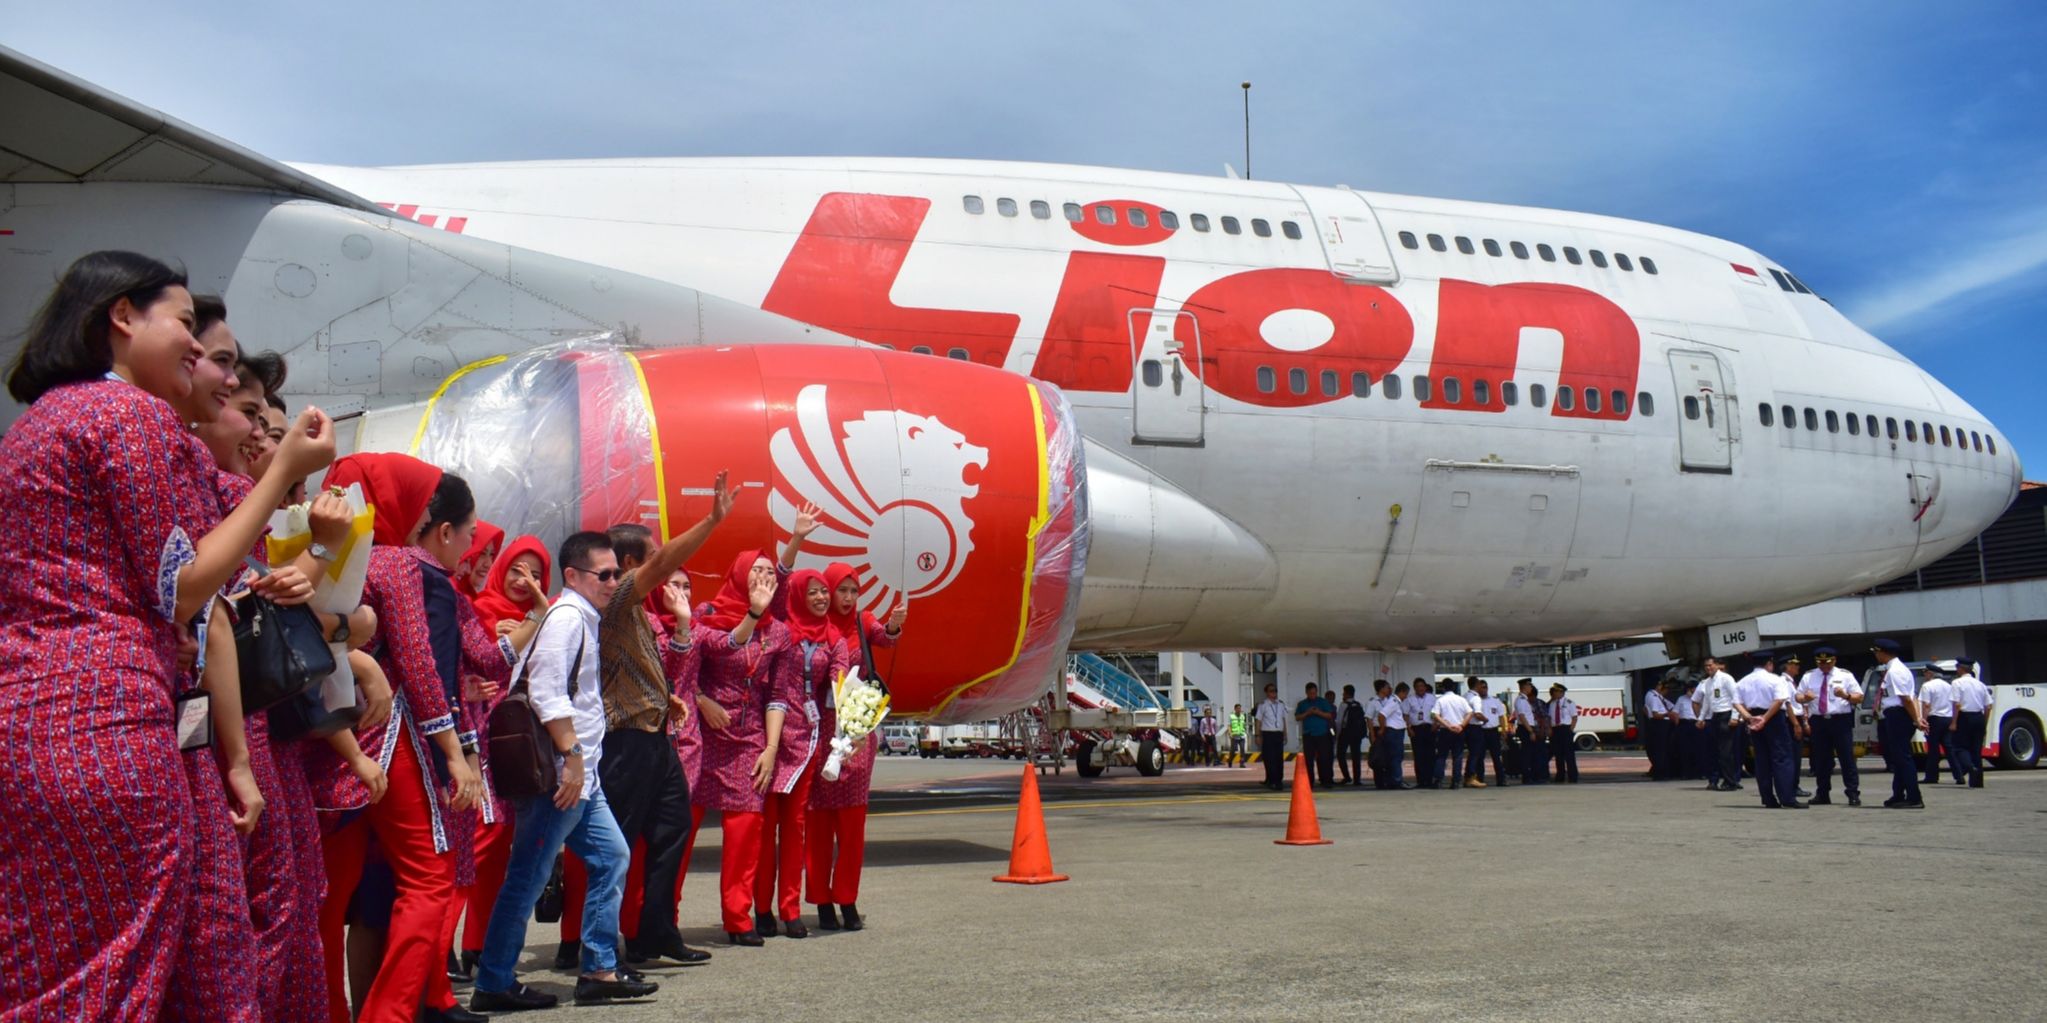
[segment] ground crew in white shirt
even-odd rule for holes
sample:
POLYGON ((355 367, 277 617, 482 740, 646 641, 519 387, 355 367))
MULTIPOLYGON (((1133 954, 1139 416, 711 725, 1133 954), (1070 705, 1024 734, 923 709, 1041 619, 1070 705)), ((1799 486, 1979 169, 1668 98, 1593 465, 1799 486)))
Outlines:
POLYGON ((1555 762, 1555 780, 1559 783, 1578 783, 1579 773, 1576 758, 1575 724, 1578 714, 1575 703, 1568 698, 1566 686, 1556 682, 1550 688, 1550 708, 1551 752, 1555 762))
POLYGON ((1481 678, 1475 678, 1470 681, 1472 695, 1468 701, 1473 708, 1473 718, 1465 733, 1467 737, 1467 770, 1471 773, 1467 785, 1484 788, 1485 758, 1490 755, 1493 768, 1494 783, 1504 785, 1505 778, 1501 752, 1501 726, 1507 712, 1500 700, 1490 695, 1488 682, 1481 678))
POLYGON ((1926 737, 1926 762, 1922 784, 1939 784, 1939 761, 1946 754, 1952 766, 1951 746, 1955 712, 1953 685, 1940 675, 1937 670, 1929 666, 1922 681, 1919 694, 1928 726, 1926 737))
MULTIPOLYGON (((1799 778, 1803 768, 1798 762, 1797 752, 1810 736, 1809 709, 1795 698, 1802 672, 1802 661, 1796 653, 1785 656, 1780 662, 1783 678, 1790 697, 1785 708, 1792 735, 1791 742, 1794 753, 1794 780, 1799 778)), ((1804 800, 1813 794, 1804 789, 1801 782, 1797 785, 1796 796, 1804 800)))
POLYGON ((1433 710, 1437 698, 1426 678, 1417 677, 1413 683, 1413 695, 1409 699, 1406 716, 1409 723, 1409 734, 1414 754, 1415 781, 1419 788, 1439 788, 1441 775, 1440 752, 1437 747, 1433 710))
POLYGON ((1853 745, 1854 715, 1863 698, 1863 689, 1852 673, 1838 667, 1836 649, 1823 646, 1814 651, 1816 667, 1805 674, 1799 683, 1796 699, 1806 709, 1809 728, 1810 765, 1817 784, 1811 804, 1826 805, 1832 802, 1830 796, 1834 766, 1838 762, 1842 771, 1844 792, 1849 806, 1859 806, 1859 773, 1853 745))
POLYGON ((1437 766, 1440 774, 1443 755, 1447 753, 1449 760, 1449 787, 1455 789, 1463 787, 1466 749, 1465 728, 1472 714, 1470 704, 1457 691, 1455 681, 1444 681, 1431 712, 1435 724, 1438 746, 1437 766))
POLYGON ((1796 795, 1796 749, 1791 742, 1785 707, 1792 699, 1791 687, 1774 669, 1774 655, 1765 650, 1750 655, 1753 668, 1737 685, 1738 710, 1755 745, 1755 774, 1762 805, 1771 808, 1805 808, 1796 795))
POLYGON ((1672 743, 1675 753, 1675 774, 1681 780, 1696 780, 1704 776, 1702 751, 1707 747, 1703 736, 1696 727, 1698 717, 1695 700, 1698 683, 1694 680, 1677 683, 1677 694, 1670 702, 1675 718, 1672 734, 1672 743))
POLYGON ((1958 785, 1965 781, 1970 788, 1982 788, 1984 784, 1981 758, 1986 738, 1986 725, 1993 698, 1993 692, 1975 676, 1976 662, 1967 658, 1959 658, 1956 662, 1961 673, 1953 683, 1957 709, 1956 734, 1952 741, 1951 765, 1958 785))
POLYGON ((1373 721, 1372 746, 1372 767, 1375 789, 1395 790, 1412 787, 1401 780, 1404 757, 1404 741, 1407 724, 1404 705, 1406 682, 1389 694, 1384 679, 1375 683, 1380 696, 1377 712, 1373 721))
POLYGON ((1710 741, 1715 755, 1708 762, 1709 789, 1732 791, 1740 789, 1741 768, 1746 731, 1735 715, 1736 684, 1719 659, 1710 657, 1704 661, 1705 679, 1701 682, 1702 712, 1694 727, 1703 731, 1710 741))
POLYGON ((1287 723, 1291 717, 1291 710, 1278 699, 1277 685, 1269 683, 1264 688, 1265 698, 1254 710, 1259 735, 1260 753, 1265 771, 1264 786, 1274 791, 1281 791, 1284 764, 1287 723))
POLYGON ((1912 758, 1911 739, 1915 728, 1925 730, 1926 722, 1918 699, 1915 680, 1900 656, 1900 646, 1894 640, 1883 638, 1875 641, 1873 648, 1883 672, 1880 688, 1879 740, 1892 777, 1893 796, 1883 804, 1887 808, 1923 808, 1917 770, 1912 758))

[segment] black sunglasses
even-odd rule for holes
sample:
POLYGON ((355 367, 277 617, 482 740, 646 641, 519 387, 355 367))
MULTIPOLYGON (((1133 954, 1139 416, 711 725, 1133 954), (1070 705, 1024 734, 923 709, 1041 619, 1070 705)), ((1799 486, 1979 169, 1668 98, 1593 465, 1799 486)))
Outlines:
POLYGON ((596 576, 600 582, 607 583, 614 581, 622 575, 622 569, 612 568, 599 571, 595 571, 576 566, 568 566, 572 570, 596 576))

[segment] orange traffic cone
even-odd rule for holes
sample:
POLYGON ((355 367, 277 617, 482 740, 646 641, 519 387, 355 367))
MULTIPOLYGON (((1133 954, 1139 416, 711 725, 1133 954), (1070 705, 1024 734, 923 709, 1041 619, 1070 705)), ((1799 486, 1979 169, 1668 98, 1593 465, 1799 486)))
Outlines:
POLYGON ((1286 834, 1283 839, 1275 840, 1275 844, 1298 846, 1332 844, 1332 842, 1321 837, 1308 778, 1308 766, 1303 755, 1297 753, 1293 778, 1290 811, 1286 834))
POLYGON ((992 879, 997 882, 1023 884, 1043 884, 1069 880, 1067 875, 1054 873, 1045 831, 1035 769, 1031 766, 1025 766, 1008 873, 992 879))

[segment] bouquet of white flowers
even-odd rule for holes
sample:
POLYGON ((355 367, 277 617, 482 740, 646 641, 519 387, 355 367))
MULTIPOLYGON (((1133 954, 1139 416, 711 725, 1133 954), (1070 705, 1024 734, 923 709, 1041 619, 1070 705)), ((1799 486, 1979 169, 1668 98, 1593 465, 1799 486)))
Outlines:
POLYGON ((821 775, 827 781, 835 781, 840 777, 842 764, 874 730, 879 727, 889 712, 889 697, 880 687, 859 678, 857 672, 841 674, 834 687, 833 694, 837 717, 835 733, 830 743, 831 751, 821 769, 821 775))

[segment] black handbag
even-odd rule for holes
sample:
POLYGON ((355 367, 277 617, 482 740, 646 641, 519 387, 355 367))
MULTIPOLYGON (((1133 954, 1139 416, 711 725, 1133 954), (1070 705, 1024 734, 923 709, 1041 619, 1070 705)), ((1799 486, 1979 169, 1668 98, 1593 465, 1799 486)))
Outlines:
MULTIPOLYGON (((531 702, 529 683, 533 647, 529 647, 527 658, 509 692, 490 713, 486 732, 493 784, 498 796, 518 800, 553 794, 560 782, 553 739, 531 702)), ((585 650, 585 638, 580 632, 577 651, 567 679, 567 694, 572 701, 577 694, 580 666, 585 650)), ((536 645, 547 621, 544 617, 531 642, 536 645)))
POLYGON ((550 876, 535 903, 534 912, 534 921, 545 924, 559 923, 563 915, 565 898, 564 864, 562 856, 557 854, 550 876))
POLYGON ((271 708, 267 716, 270 736, 273 742, 288 742, 302 737, 320 739, 354 727, 363 716, 366 698, 359 684, 355 687, 355 700, 351 706, 332 711, 326 707, 323 686, 317 685, 298 695, 271 708))
POLYGON ((858 626, 863 658, 862 671, 863 680, 873 684, 883 695, 889 695, 890 691, 886 681, 879 675, 867 629, 863 620, 858 626))
MULTIPOLYGON (((336 669, 336 662, 316 614, 306 606, 283 606, 250 592, 239 599, 233 632, 237 650, 243 713, 250 714, 269 709, 310 690, 317 692, 320 682, 336 669)), ((260 576, 269 574, 260 563, 248 558, 247 564, 260 576)))

